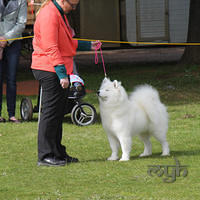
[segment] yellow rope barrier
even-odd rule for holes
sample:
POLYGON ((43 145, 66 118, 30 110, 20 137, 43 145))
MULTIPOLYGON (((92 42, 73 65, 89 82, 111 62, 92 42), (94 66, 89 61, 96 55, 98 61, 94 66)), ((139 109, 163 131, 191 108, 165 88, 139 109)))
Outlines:
MULTIPOLYGON (((104 40, 99 40, 100 42, 105 43, 116 43, 120 44, 118 43, 125 44, 134 44, 141 45, 139 44, 148 45, 164 45, 179 46, 200 46, 200 43, 165 43, 149 42, 136 42, 120 41, 104 40)), ((15 38, 4 40, 0 40, 1 41, 17 40, 19 40, 32 38, 35 36, 27 36, 25 37, 15 38)), ((94 39, 88 39, 74 38, 74 40, 87 41, 97 41, 94 39)))
POLYGON ((3 40, 0 40, 1 41, 5 41, 16 40, 20 40, 29 38, 33 38, 35 36, 27 36, 25 37, 15 38, 3 40))
MULTIPOLYGON (((116 41, 102 40, 98 40, 101 41, 103 43, 114 43, 129 44, 138 44, 153 45, 172 45, 176 46, 174 45, 187 46, 193 46, 197 45, 196 46, 200 45, 200 43, 164 43, 148 42, 134 42, 120 41, 116 41)), ((97 41, 93 39, 88 39, 74 38, 75 40, 86 41, 97 41)))

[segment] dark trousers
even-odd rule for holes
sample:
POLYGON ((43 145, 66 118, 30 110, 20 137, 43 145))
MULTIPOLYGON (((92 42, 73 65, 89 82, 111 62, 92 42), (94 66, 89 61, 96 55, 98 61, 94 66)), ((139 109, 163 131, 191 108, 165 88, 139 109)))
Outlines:
POLYGON ((20 53, 21 47, 21 41, 15 41, 9 46, 4 47, 3 58, 4 59, 0 60, 0 115, 1 117, 2 103, 3 83, 3 79, 5 75, 6 78, 6 93, 7 105, 7 109, 9 117, 15 116, 16 100, 16 73, 19 60, 20 53))
POLYGON ((49 72, 37 70, 32 70, 35 77, 39 82, 42 88, 42 107, 39 125, 38 136, 38 159, 41 160, 47 157, 55 157, 60 159, 64 159, 67 155, 65 146, 61 145, 62 135, 62 124, 64 116, 64 112, 67 104, 68 89, 63 89, 60 84, 60 82, 56 74, 52 72, 49 72))

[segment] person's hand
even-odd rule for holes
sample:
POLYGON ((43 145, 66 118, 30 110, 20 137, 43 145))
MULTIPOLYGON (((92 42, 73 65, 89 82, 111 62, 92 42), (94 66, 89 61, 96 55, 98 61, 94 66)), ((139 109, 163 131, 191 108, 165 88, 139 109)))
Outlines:
POLYGON ((64 89, 68 88, 69 84, 69 80, 66 76, 66 78, 60 79, 60 83, 62 88, 64 89))
POLYGON ((0 37, 0 47, 4 48, 7 44, 6 38, 5 38, 1 36, 0 37))
POLYGON ((92 41, 91 44, 91 50, 99 50, 101 48, 102 44, 99 40, 95 41, 92 41))

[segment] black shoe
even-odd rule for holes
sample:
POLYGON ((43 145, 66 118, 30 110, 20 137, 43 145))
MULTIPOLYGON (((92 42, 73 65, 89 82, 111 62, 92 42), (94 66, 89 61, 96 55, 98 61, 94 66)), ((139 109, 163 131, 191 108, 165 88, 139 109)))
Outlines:
POLYGON ((75 163, 79 162, 78 158, 74 158, 68 155, 67 155, 65 159, 67 163, 75 163))
POLYGON ((66 164, 66 160, 61 160, 57 158, 48 157, 46 158, 42 159, 44 160, 38 161, 38 166, 64 166, 66 164))

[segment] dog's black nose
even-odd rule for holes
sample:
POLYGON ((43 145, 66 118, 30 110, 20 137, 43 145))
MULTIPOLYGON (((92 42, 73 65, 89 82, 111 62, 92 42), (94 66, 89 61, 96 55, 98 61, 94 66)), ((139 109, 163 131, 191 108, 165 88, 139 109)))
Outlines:
POLYGON ((100 91, 97 91, 96 95, 97 94, 99 97, 100 91))

